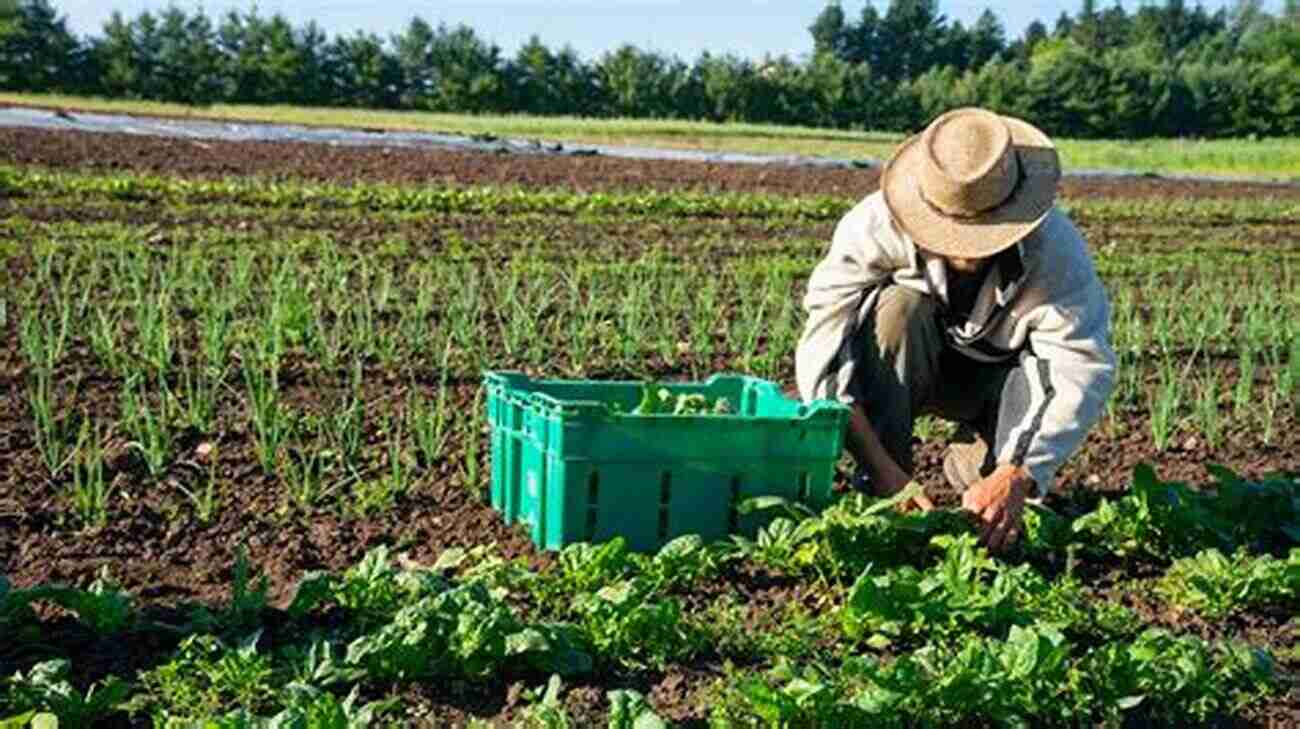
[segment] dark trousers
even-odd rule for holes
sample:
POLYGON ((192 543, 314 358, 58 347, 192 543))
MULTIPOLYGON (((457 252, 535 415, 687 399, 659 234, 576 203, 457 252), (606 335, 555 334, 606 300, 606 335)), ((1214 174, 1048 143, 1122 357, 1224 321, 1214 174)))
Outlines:
POLYGON ((860 404, 886 450, 910 474, 914 469, 911 447, 915 416, 930 414, 960 423, 982 436, 990 451, 981 473, 991 472, 1013 429, 1022 423, 1028 408, 1030 394, 1027 376, 1016 360, 1000 364, 982 363, 960 354, 948 345, 938 318, 938 305, 932 297, 907 288, 891 285, 877 294, 874 312, 865 319, 854 344, 856 367, 850 386, 855 401, 860 404))

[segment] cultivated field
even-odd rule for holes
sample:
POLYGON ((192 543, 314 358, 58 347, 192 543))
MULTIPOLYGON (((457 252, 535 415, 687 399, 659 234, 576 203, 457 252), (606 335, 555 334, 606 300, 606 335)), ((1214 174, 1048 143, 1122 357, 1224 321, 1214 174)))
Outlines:
POLYGON ((792 384, 804 284, 841 214, 876 186, 874 172, 206 142, 0 130, 0 669, 0 718, 53 710, 66 726, 462 726, 480 720, 499 726, 1102 726, 1191 725, 1300 726, 1300 412, 1300 187, 1066 179, 1061 200, 1085 232, 1111 297, 1121 381, 1109 409, 1014 553, 995 560, 976 547, 939 470, 947 423, 922 422, 921 477, 947 508, 923 517, 848 497, 822 515, 788 514, 751 542, 677 543, 659 555, 628 555, 617 543, 541 554, 485 505, 489 469, 480 375, 491 368, 562 378, 683 380, 733 370, 792 384))
MULTIPOLYGON (((844 160, 886 160, 906 135, 892 132, 842 130, 762 124, 697 122, 676 120, 602 119, 516 115, 484 115, 284 106, 217 104, 201 108, 171 103, 58 95, 0 92, 0 104, 64 110, 185 118, 357 128, 373 131, 431 132, 561 142, 569 146, 594 144, 757 154, 818 156, 844 160)), ((1166 175, 1207 175, 1240 178, 1300 181, 1300 138, 1095 140, 1056 138, 1064 164, 1068 169, 1119 170, 1166 175)))

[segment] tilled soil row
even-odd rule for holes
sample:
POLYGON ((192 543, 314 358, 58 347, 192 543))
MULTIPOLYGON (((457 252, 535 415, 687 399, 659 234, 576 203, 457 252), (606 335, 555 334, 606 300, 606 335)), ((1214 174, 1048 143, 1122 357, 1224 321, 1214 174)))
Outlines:
MULTIPOLYGON (((394 148, 335 147, 309 143, 200 141, 118 134, 9 128, 0 130, 0 163, 43 166, 89 171, 128 171, 195 177, 259 176, 345 182, 363 180, 402 183, 450 183, 464 185, 513 185, 568 188, 585 192, 633 189, 758 192, 792 195, 829 195, 856 199, 878 189, 879 168, 837 168, 627 159, 596 156, 573 157, 394 148)), ((1148 177, 1067 176, 1062 182, 1061 195, 1071 198, 1109 197, 1134 199, 1271 197, 1300 200, 1300 186, 1242 182, 1193 181, 1148 177)))

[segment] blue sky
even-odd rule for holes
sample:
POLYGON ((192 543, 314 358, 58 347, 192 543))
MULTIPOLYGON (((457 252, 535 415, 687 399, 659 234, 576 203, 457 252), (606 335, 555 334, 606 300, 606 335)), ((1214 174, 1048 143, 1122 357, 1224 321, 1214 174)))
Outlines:
MULTIPOLYGON (((332 34, 362 29, 386 35, 399 30, 416 14, 433 23, 466 24, 510 54, 535 33, 550 47, 570 45, 587 60, 624 43, 692 60, 705 50, 757 58, 766 53, 800 56, 812 50, 807 27, 825 4, 825 0, 441 0, 435 2, 404 0, 259 0, 256 5, 265 16, 279 12, 297 23, 313 19, 332 34)), ((97 35, 114 8, 131 17, 144 10, 159 10, 173 3, 186 10, 205 9, 210 16, 251 7, 252 0, 53 0, 54 5, 66 14, 75 33, 97 35)), ((994 10, 1014 38, 1034 19, 1042 19, 1050 26, 1061 11, 1077 12, 1079 0, 1047 0, 1037 3, 940 0, 941 13, 970 25, 986 7, 994 10)), ((842 0, 849 18, 856 18, 865 0, 842 0)), ((1231 5, 1230 0, 1202 0, 1209 10, 1231 5)), ((1276 13, 1283 0, 1265 0, 1265 8, 1276 13)), ((1131 11, 1142 5, 1141 0, 1128 0, 1122 4, 1131 11)), ((875 0, 876 7, 883 11, 889 0, 875 0)), ((1100 0, 1097 5, 1107 7, 1110 0, 1100 0)))

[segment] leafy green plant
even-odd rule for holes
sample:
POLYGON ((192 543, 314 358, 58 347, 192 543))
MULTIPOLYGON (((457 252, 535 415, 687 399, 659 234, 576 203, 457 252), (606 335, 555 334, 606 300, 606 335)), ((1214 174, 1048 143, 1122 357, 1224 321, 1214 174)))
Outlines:
POLYGON ((592 593, 632 575, 634 567, 634 556, 627 550, 625 540, 617 537, 601 544, 579 543, 566 546, 557 555, 553 566, 525 585, 542 612, 549 615, 564 615, 571 609, 574 595, 592 593))
POLYGON ((74 727, 91 726, 113 714, 131 690, 129 685, 117 678, 112 676, 80 693, 69 681, 70 662, 65 659, 56 659, 36 664, 25 674, 20 672, 0 682, 4 703, 10 710, 20 713, 32 710, 54 714, 62 724, 74 727))
POLYGON ((679 602, 671 597, 655 598, 653 586, 642 578, 632 578, 605 587, 594 593, 580 594, 574 597, 574 611, 581 616, 581 627, 588 641, 601 657, 627 665, 662 667, 671 661, 684 660, 697 653, 705 647, 705 637, 691 621, 686 620, 679 602))
POLYGON ((563 685, 560 675, 553 675, 545 686, 525 690, 522 697, 526 704, 521 712, 519 724, 526 729, 569 729, 575 725, 566 710, 560 697, 563 685))
POLYGON ((299 683, 292 683, 284 687, 289 705, 277 714, 269 717, 260 716, 245 709, 237 709, 217 719, 186 721, 171 714, 184 713, 182 708, 176 712, 164 711, 155 721, 163 726, 190 729, 280 729, 286 727, 294 729, 366 729, 374 725, 383 714, 393 709, 398 702, 395 698, 361 704, 359 700, 359 687, 354 687, 350 694, 340 701, 335 695, 312 686, 299 683))
POLYGON ((1174 604, 1192 609, 1211 619, 1221 618, 1234 611, 1272 602, 1279 602, 1300 605, 1300 557, 1300 549, 1293 549, 1288 560, 1282 560, 1266 555, 1253 557, 1242 551, 1227 557, 1216 548, 1175 562, 1158 584, 1159 593, 1174 604))
POLYGON ((770 508, 784 508, 798 518, 777 517, 759 532, 755 540, 733 535, 732 540, 739 555, 792 574, 811 572, 824 577, 850 582, 872 564, 879 568, 903 564, 922 564, 931 558, 930 539, 936 535, 971 533, 969 520, 957 510, 939 509, 929 512, 899 512, 898 507, 914 498, 923 488, 915 484, 888 499, 870 499, 861 495, 848 496, 816 516, 801 505, 791 504, 780 498, 762 497, 741 505, 742 514, 770 508))
POLYGON ((106 565, 86 590, 54 584, 40 585, 23 590, 11 590, 7 581, 0 578, 0 626, 21 627, 23 623, 35 622, 30 604, 39 601, 53 603, 73 613, 94 632, 102 636, 111 636, 122 632, 133 623, 136 617, 131 598, 111 577, 106 565))
POLYGON ((1139 556, 1167 560, 1190 555, 1207 548, 1231 549, 1237 546, 1263 547, 1300 541, 1300 484, 1282 477, 1258 482, 1245 481, 1226 469, 1211 465, 1210 470, 1219 480, 1213 489, 1197 491, 1180 482, 1161 482, 1149 466, 1140 464, 1135 470, 1132 491, 1116 501, 1103 499, 1095 510, 1076 519, 1072 527, 1076 535, 1088 535, 1087 546, 1094 551, 1108 551, 1124 556, 1139 556))
POLYGON ((36 616, 30 605, 32 601, 31 590, 14 590, 6 576, 0 575, 0 629, 7 635, 19 637, 24 635, 33 628, 36 622, 36 616))
POLYGON ((618 690, 607 693, 610 704, 609 729, 669 729, 669 724, 656 714, 643 695, 634 690, 618 690))
POLYGON ((1238 644, 1209 644, 1190 636, 1174 636, 1167 631, 1152 628, 1145 631, 1129 642, 1102 645, 1080 661, 1069 682, 1075 685, 1075 700, 1092 708, 1099 721, 1118 727, 1125 718, 1151 724, 1176 725, 1203 722, 1216 715, 1233 710, 1271 691, 1275 680, 1272 660, 1262 651, 1238 644))
POLYGON ((973 627, 998 633, 1014 625, 1028 625, 1033 617, 1026 604, 1050 591, 1048 583, 1027 565, 1016 568, 1002 567, 977 545, 973 534, 956 537, 935 536, 933 543, 945 553, 942 560, 934 567, 924 572, 905 566, 876 575, 869 567, 853 585, 843 612, 844 630, 854 639, 867 638, 876 645, 887 644, 891 637, 942 634, 973 627))
POLYGON ((272 709, 280 702, 275 686, 275 671, 270 657, 257 649, 262 634, 259 630, 231 645, 212 635, 194 635, 184 639, 170 660, 142 674, 139 679, 143 692, 132 700, 131 706, 135 711, 150 711, 158 724, 171 725, 177 718, 200 719, 220 715, 236 707, 248 715, 272 709))
POLYGON ((734 413, 734 407, 726 397, 720 397, 711 402, 706 395, 698 393, 679 393, 675 395, 668 389, 643 383, 641 400, 631 414, 638 415, 694 415, 715 414, 722 415, 734 413))
POLYGON ((510 610, 479 585, 466 585, 421 599, 398 610, 390 622, 358 638, 348 645, 346 662, 365 668, 369 676, 376 679, 409 680, 439 676, 484 676, 498 668, 508 657, 508 637, 522 629, 510 610))
POLYGON ((0 718, 0 729, 49 729, 58 729, 59 723, 57 716, 48 712, 38 712, 33 710, 6 718, 0 718))
POLYGON ((642 576, 653 584, 656 592, 662 592, 688 588, 694 584, 710 580, 717 576, 726 558, 723 549, 707 546, 698 535, 684 535, 668 542, 651 559, 640 555, 631 556, 642 576))

